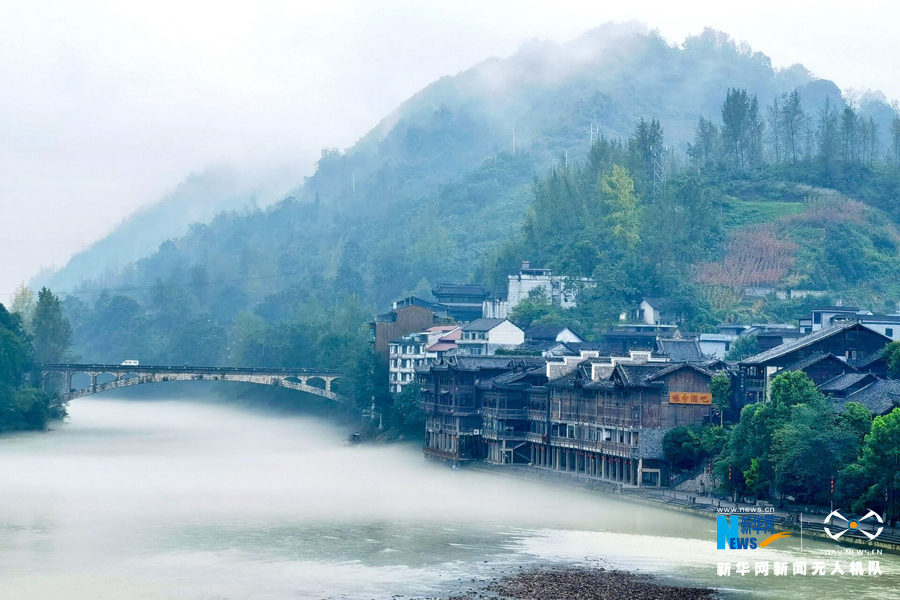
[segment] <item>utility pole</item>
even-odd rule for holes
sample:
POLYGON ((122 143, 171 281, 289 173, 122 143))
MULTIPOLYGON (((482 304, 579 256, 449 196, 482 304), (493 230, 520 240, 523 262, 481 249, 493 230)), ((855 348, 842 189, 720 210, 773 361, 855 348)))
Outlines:
POLYGON ((565 154, 565 168, 567 171, 568 167, 568 152, 566 149, 565 154))
POLYGON ((356 192, 355 175, 355 171, 353 171, 352 174, 351 179, 352 177, 352 193, 355 194, 356 192))
POLYGON ((513 128, 512 131, 512 151, 514 155, 516 152, 516 135, 515 128, 513 128))

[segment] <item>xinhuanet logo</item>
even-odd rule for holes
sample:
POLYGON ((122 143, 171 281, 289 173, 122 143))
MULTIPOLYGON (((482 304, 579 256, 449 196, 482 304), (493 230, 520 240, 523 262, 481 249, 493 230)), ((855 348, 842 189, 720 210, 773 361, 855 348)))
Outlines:
POLYGON ((776 541, 791 536, 790 532, 784 531, 775 533, 775 515, 733 515, 717 515, 717 549, 748 550, 764 548, 776 541))

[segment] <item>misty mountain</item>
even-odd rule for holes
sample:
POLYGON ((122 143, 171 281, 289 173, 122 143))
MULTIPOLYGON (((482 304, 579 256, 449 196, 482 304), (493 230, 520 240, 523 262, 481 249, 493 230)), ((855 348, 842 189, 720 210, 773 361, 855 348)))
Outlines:
POLYGON ((31 283, 32 287, 46 286, 60 290, 72 290, 88 280, 101 287, 112 285, 121 278, 122 269, 156 250, 162 242, 187 234, 192 223, 205 223, 223 211, 255 210, 283 197, 277 194, 285 189, 288 175, 280 172, 269 173, 265 183, 260 183, 234 167, 215 166, 190 175, 159 201, 141 209, 125 219, 109 234, 72 257, 64 267, 56 271, 46 270, 35 277, 31 283))
MULTIPOLYGON (((420 293, 439 281, 476 279, 496 285, 515 261, 540 256, 547 264, 567 264, 539 249, 522 246, 516 238, 535 195, 536 181, 555 168, 590 161, 591 139, 628 140, 640 119, 659 120, 672 168, 687 162, 686 151, 701 116, 720 122, 723 99, 730 88, 744 88, 759 98, 762 111, 778 94, 799 90, 806 113, 815 119, 827 100, 836 112, 845 106, 839 88, 798 65, 776 71, 767 56, 710 29, 674 47, 646 28, 630 25, 604 25, 568 43, 528 42, 510 58, 490 59, 466 71, 440 79, 414 95, 347 150, 324 149, 314 174, 269 208, 220 213, 209 222, 192 224, 187 234, 165 241, 157 250, 120 269, 103 262, 119 246, 105 240, 96 246, 96 263, 75 259, 54 281, 74 281, 84 275, 83 288, 128 288, 152 315, 190 313, 204 334, 225 347, 224 334, 209 327, 229 328, 238 314, 251 313, 269 323, 293 318, 298 312, 358 295, 366 305, 381 308, 404 292, 420 293), (486 257, 498 257, 496 263, 486 265, 486 257)), ((777 198, 778 183, 741 185, 729 187, 714 208, 739 226, 746 215, 762 215, 746 221, 755 224, 802 211, 803 193, 790 192, 789 198, 777 198)), ((888 148, 894 110, 876 93, 855 98, 860 119, 872 119, 882 148, 888 148)), ((658 277, 657 291, 678 287, 692 277, 686 268, 658 277)), ((711 238, 710 255, 727 261, 728 248, 725 238, 711 238)), ((798 279, 817 285, 829 285, 828 275, 801 274, 798 279)), ((161 213, 186 228, 190 217, 173 210, 161 213)), ((180 360, 188 341, 185 337, 171 357, 160 349, 163 359, 180 360)), ((704 266, 709 281, 721 279, 713 267, 704 266)), ((137 214, 129 223, 138 228, 145 217, 137 214)), ((140 307, 129 305, 128 314, 137 315, 140 307)), ((128 240, 126 229, 112 234, 128 240)))

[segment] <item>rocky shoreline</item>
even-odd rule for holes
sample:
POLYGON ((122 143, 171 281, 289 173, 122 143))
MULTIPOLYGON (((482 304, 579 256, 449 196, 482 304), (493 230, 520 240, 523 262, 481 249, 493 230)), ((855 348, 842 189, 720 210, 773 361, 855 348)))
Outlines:
POLYGON ((618 570, 578 567, 553 567, 519 573, 511 576, 496 578, 480 589, 449 597, 444 600, 478 600, 482 599, 505 600, 713 600, 717 597, 715 589, 697 588, 665 585, 657 582, 651 577, 618 570))

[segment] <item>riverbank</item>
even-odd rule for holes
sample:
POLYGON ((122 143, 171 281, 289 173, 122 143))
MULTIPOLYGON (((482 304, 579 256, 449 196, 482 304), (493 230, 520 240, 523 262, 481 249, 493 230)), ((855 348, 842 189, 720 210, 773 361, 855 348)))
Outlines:
MULTIPOLYGON (((551 482, 555 485, 560 484, 593 492, 599 492, 626 497, 630 501, 708 517, 719 514, 759 508, 755 505, 738 503, 693 493, 678 492, 668 488, 648 488, 624 486, 594 479, 531 466, 497 466, 486 463, 475 463, 468 467, 516 477, 551 482)), ((772 508, 777 528, 800 533, 806 537, 835 541, 824 532, 824 519, 827 514, 804 514, 772 508)), ((840 543, 900 554, 900 532, 886 525, 877 539, 871 540, 859 531, 849 531, 842 536, 840 543)))
POLYGON ((707 600, 716 598, 716 591, 708 588, 697 588, 665 585, 657 582, 650 576, 638 575, 624 571, 575 567, 554 567, 525 572, 493 580, 483 588, 447 598, 446 600, 472 600, 492 598, 498 600, 707 600))

